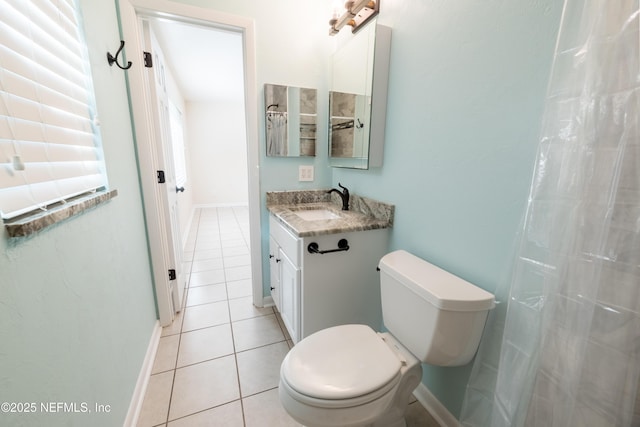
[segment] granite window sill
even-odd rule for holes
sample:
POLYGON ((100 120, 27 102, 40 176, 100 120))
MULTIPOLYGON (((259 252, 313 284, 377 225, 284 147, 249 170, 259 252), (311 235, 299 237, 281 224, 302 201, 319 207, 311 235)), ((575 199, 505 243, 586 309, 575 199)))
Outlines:
POLYGON ((87 195, 77 197, 64 203, 60 203, 48 208, 46 211, 40 211, 29 214, 13 219, 4 221, 5 228, 10 238, 25 237, 32 235, 50 226, 82 213, 90 209, 106 202, 117 196, 117 189, 111 190, 103 190, 87 195))

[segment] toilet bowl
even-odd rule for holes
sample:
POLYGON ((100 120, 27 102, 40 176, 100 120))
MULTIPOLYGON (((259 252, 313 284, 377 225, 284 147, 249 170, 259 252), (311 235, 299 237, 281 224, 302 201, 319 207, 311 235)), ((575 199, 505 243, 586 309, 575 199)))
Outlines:
POLYGON ((493 295, 404 251, 397 251, 386 255, 380 260, 383 320, 389 332, 379 333, 365 325, 343 325, 321 330, 303 339, 290 350, 281 365, 279 393, 281 403, 287 412, 297 421, 308 427, 352 427, 365 426, 388 427, 405 427, 404 416, 411 394, 422 379, 422 362, 445 366, 455 366, 468 363, 475 354, 488 312, 494 305, 493 295))
POLYGON ((376 332, 367 325, 343 325, 320 331, 300 341, 287 355, 281 369, 279 393, 282 404, 293 418, 307 426, 319 425, 326 426, 359 426, 368 425, 395 426, 386 418, 382 420, 382 414, 395 414, 397 419, 401 418, 412 392, 420 381, 422 374, 421 362, 404 348, 389 334, 376 332))

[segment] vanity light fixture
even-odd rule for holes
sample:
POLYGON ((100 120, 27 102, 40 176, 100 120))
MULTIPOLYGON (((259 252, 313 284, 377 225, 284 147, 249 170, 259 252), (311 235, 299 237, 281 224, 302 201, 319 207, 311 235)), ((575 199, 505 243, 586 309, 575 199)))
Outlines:
POLYGON ((330 26, 329 35, 335 35, 346 25, 352 26, 352 33, 354 33, 363 25, 376 15, 378 14, 380 0, 349 0, 344 3, 344 8, 341 15, 338 9, 334 9, 332 17, 329 22, 330 26))

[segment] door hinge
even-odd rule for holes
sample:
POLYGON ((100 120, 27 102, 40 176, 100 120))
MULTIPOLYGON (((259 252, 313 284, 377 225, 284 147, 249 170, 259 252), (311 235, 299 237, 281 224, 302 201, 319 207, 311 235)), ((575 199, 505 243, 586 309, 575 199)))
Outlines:
POLYGON ((147 68, 152 68, 153 64, 152 57, 151 53, 144 51, 143 54, 144 66, 147 68))
POLYGON ((176 270, 174 269, 169 269, 168 272, 169 276, 169 280, 176 280, 176 270))
POLYGON ((165 172, 161 170, 158 170, 157 173, 157 177, 158 183, 162 184, 166 182, 165 176, 165 172))

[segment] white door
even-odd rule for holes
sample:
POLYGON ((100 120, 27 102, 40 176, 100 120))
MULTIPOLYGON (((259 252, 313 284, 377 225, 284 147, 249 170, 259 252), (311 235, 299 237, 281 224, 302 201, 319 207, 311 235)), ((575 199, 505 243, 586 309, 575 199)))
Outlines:
POLYGON ((185 284, 182 272, 182 257, 180 229, 178 214, 178 190, 176 184, 169 114, 169 99, 167 91, 164 56, 155 36, 147 20, 142 19, 141 25, 144 35, 144 51, 150 53, 152 66, 147 68, 150 96, 157 102, 150 107, 158 157, 159 174, 165 175, 159 177, 159 181, 164 180, 164 184, 159 184, 164 197, 166 197, 166 226, 167 246, 166 250, 169 264, 175 273, 175 279, 169 281, 173 310, 177 312, 181 311, 185 284))
POLYGON ((169 191, 176 191, 165 184, 157 185, 156 171, 163 168, 167 172, 164 152, 155 143, 157 130, 152 115, 156 102, 151 95, 149 86, 155 86, 153 73, 141 65, 145 43, 141 17, 159 17, 186 22, 201 22, 208 26, 231 29, 242 32, 245 67, 245 106, 249 172, 249 203, 251 255, 254 305, 263 307, 260 218, 260 200, 259 163, 260 155, 258 131, 258 100, 255 58, 255 34, 254 23, 251 19, 219 12, 209 8, 201 8, 166 0, 117 0, 123 36, 126 43, 125 52, 128 60, 133 61, 133 67, 126 71, 136 139, 136 151, 141 177, 140 182, 142 191, 153 276, 160 326, 170 325, 174 316, 172 296, 169 292, 170 285, 167 279, 167 269, 174 268, 179 273, 181 265, 175 260, 175 254, 181 255, 183 251, 174 249, 179 240, 172 237, 172 231, 178 223, 170 224, 169 191), (168 255, 170 247, 174 255, 168 255))

